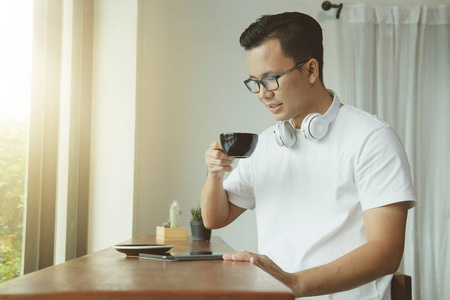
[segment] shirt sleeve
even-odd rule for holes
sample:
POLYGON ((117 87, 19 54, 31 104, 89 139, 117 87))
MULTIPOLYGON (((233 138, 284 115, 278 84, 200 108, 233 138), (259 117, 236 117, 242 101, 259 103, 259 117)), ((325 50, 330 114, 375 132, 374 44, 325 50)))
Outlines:
POLYGON ((411 207, 415 206, 415 196, 411 176, 410 168, 404 148, 398 137, 390 127, 384 126, 371 134, 367 139, 361 149, 355 173, 355 180, 363 211, 373 208, 404 201, 411 201, 411 207))
POLYGON ((239 161, 238 165, 224 181, 223 186, 228 196, 230 202, 242 208, 254 210, 255 206, 255 200, 253 188, 251 182, 252 174, 249 170, 249 162, 250 158, 239 161))

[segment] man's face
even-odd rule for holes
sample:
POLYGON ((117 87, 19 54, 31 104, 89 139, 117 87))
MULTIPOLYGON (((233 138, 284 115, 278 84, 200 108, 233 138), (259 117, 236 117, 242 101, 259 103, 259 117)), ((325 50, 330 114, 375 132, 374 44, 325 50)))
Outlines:
MULTIPOLYGON (((294 124, 299 127, 303 119, 311 109, 309 100, 310 86, 309 88, 307 66, 304 65, 299 68, 279 78, 278 77, 279 89, 272 91, 268 91, 261 84, 260 91, 256 94, 258 98, 268 109, 278 121, 294 119, 294 124)), ((267 76, 273 76, 278 75, 295 66, 297 62, 290 57, 284 56, 278 39, 271 39, 259 46, 248 51, 247 58, 250 78, 259 80, 267 76)))

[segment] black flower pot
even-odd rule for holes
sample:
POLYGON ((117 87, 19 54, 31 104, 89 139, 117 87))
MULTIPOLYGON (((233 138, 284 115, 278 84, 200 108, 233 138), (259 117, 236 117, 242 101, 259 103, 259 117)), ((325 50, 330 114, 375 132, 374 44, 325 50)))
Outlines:
POLYGON ((190 222, 192 238, 195 241, 209 241, 211 237, 211 229, 207 229, 204 225, 202 221, 192 221, 190 222))

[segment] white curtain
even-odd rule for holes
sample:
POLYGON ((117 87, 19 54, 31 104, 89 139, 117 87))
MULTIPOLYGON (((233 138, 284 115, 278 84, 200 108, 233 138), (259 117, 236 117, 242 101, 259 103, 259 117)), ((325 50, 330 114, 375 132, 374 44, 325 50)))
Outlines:
POLYGON ((344 37, 346 55, 347 93, 348 97, 347 102, 379 116, 391 124, 403 142, 408 155, 412 170, 418 203, 409 213, 404 259, 400 271, 413 277, 413 299, 448 299, 450 292, 448 281, 450 277, 450 22, 450 6, 442 5, 433 7, 425 6, 402 7, 396 6, 375 7, 363 4, 345 6, 343 11, 344 37))

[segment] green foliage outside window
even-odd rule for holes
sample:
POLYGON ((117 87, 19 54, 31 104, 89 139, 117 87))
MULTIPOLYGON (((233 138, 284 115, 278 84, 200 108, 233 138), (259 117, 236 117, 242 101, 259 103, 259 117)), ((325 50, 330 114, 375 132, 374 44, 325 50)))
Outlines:
POLYGON ((12 121, 0 121, 0 282, 19 276, 21 273, 23 225, 24 204, 25 194, 25 181, 27 146, 27 136, 28 126, 26 122, 12 121))

